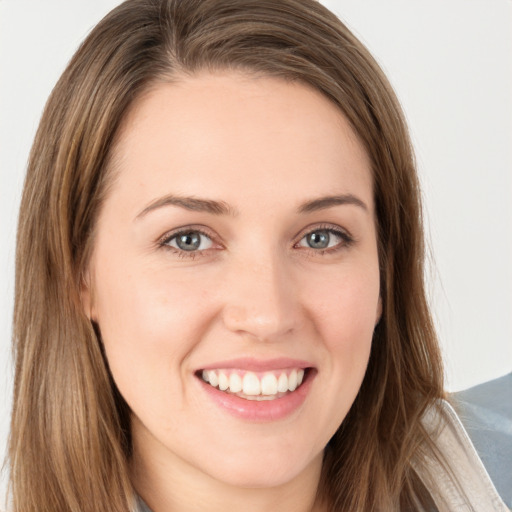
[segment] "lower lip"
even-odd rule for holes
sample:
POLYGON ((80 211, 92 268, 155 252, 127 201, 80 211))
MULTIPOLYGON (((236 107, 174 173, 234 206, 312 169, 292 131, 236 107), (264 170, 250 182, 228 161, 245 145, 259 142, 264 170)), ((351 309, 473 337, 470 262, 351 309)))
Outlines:
POLYGON ((251 421, 268 422, 280 420, 290 415, 294 412, 298 410, 305 400, 310 389, 314 376, 314 370, 309 369, 302 384, 293 392, 289 392, 280 398, 258 401, 245 399, 233 394, 227 393, 213 387, 197 377, 208 396, 215 404, 229 413, 239 418, 251 421))

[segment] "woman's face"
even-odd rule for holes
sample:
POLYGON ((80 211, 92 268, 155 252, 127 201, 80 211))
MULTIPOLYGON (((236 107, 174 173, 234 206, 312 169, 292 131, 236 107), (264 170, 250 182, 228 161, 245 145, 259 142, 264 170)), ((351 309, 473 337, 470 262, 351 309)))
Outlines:
POLYGON ((113 378, 132 412, 132 427, 135 453, 146 465, 203 476, 245 487, 275 486, 320 468, 324 446, 342 422, 357 395, 368 361, 373 331, 380 314, 379 271, 370 161, 347 121, 325 97, 306 86, 274 79, 228 73, 199 75, 171 84, 159 84, 137 102, 124 122, 114 153, 114 181, 99 217, 84 299, 89 316, 98 323, 113 378))

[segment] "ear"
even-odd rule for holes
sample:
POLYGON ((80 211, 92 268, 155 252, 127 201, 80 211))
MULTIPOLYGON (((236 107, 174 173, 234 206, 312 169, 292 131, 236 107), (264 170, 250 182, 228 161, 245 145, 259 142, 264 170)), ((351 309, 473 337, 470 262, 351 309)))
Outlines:
POLYGON ((80 296, 83 310, 88 319, 92 321, 96 321, 96 315, 94 307, 94 297, 90 269, 88 269, 82 276, 80 280, 80 296))
POLYGON ((375 328, 376 327, 380 321, 382 314, 383 308, 382 303, 382 299, 380 295, 378 301, 376 316, 375 324, 375 328))

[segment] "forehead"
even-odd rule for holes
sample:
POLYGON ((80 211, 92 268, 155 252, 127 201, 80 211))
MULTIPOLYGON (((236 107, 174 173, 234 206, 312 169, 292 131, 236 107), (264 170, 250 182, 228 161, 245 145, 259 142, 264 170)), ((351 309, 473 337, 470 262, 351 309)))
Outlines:
POLYGON ((372 199, 371 167, 367 154, 348 122, 337 107, 318 91, 302 83, 267 77, 257 77, 236 73, 209 74, 205 73, 170 83, 158 83, 135 102, 122 124, 113 153, 117 189, 121 190, 135 187, 139 201, 150 201, 157 192, 218 198, 236 203, 251 198, 267 201, 282 200, 291 197, 299 201, 318 195, 358 192, 371 207, 372 199))

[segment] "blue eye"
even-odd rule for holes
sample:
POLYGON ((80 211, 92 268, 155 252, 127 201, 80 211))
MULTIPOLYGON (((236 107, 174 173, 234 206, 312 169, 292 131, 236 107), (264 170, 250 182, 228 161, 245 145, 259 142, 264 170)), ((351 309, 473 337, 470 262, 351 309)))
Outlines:
POLYGON ((331 229, 318 229, 307 234, 301 239, 298 245, 301 247, 305 247, 317 250, 323 250, 335 247, 344 242, 348 242, 347 237, 331 229))
POLYGON ((213 244, 211 239, 205 234, 198 231, 187 231, 185 232, 181 232, 174 235, 165 242, 165 244, 176 249, 187 252, 202 251, 211 248, 213 244))

